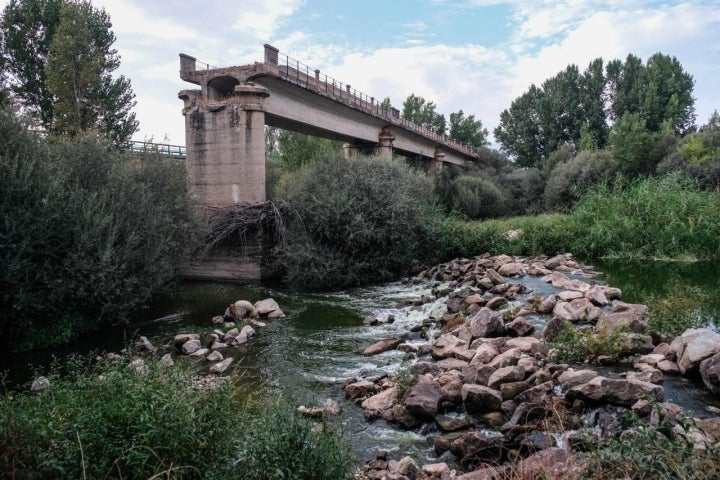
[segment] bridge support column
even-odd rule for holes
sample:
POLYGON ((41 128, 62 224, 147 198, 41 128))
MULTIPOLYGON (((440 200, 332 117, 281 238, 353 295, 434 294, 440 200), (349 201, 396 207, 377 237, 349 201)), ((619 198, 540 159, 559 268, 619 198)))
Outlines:
POLYGON ((210 100, 199 91, 182 91, 178 96, 186 102, 183 111, 185 116, 187 153, 186 164, 191 189, 205 207, 225 207, 234 205, 263 203, 266 199, 265 184, 265 144, 264 140, 265 100, 270 94, 266 88, 249 84, 236 86, 230 94, 219 99, 210 100))
POLYGON ((445 154, 439 150, 435 151, 434 159, 430 163, 428 173, 435 175, 435 174, 439 174, 443 167, 444 160, 445 154))
POLYGON ((375 150, 375 156, 385 159, 390 160, 392 159, 392 144, 395 138, 387 129, 383 129, 379 137, 378 145, 375 150))

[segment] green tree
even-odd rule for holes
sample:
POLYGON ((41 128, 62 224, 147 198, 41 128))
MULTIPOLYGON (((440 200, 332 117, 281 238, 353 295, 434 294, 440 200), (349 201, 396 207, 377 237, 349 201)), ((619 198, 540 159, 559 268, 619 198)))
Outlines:
POLYGON ((12 0, 5 10, 0 25, 4 39, 2 55, 7 65, 10 86, 22 109, 33 115, 46 130, 59 134, 71 136, 83 131, 92 131, 107 137, 116 145, 126 142, 137 129, 138 123, 132 110, 135 104, 130 82, 124 75, 114 79, 111 74, 120 66, 120 57, 112 46, 115 41, 109 16, 103 9, 96 9, 88 1, 66 0, 12 0))
POLYGON ((708 120, 706 124, 702 125, 699 130, 702 132, 720 132, 720 115, 716 109, 708 120))
POLYGON ((41 126, 49 128, 52 122, 53 104, 52 96, 46 88, 46 72, 47 58, 51 41, 60 20, 60 9, 65 0, 11 0, 4 10, 0 22, 0 43, 2 60, 7 78, 7 85, 18 106, 26 113, 37 119, 41 126))
POLYGON ((644 119, 637 114, 625 113, 614 125, 609 137, 609 148, 618 163, 619 171, 632 177, 645 173, 651 173, 656 165, 652 165, 648 153, 653 147, 657 139, 657 135, 648 130, 644 119))
POLYGON ((474 115, 465 116, 462 109, 457 112, 450 114, 450 127, 449 131, 450 137, 473 148, 489 145, 489 141, 487 140, 488 130, 483 127, 482 121, 475 119, 474 115))
POLYGON ((381 109, 386 110, 390 110, 392 107, 391 100, 389 96, 384 98, 380 105, 381 109))
POLYGON ((340 142, 312 136, 286 130, 280 130, 277 136, 277 147, 284 166, 291 170, 299 168, 326 154, 335 153, 342 155, 342 146, 340 142))
POLYGON ((543 94, 543 90, 532 84, 528 91, 513 101, 510 107, 502 112, 500 118, 500 124, 495 128, 494 133, 496 139, 500 144, 503 151, 510 156, 514 157, 517 165, 521 167, 528 167, 537 166, 549 153, 540 121, 539 104, 543 94))
POLYGON ((435 103, 431 101, 427 101, 422 97, 411 94, 403 103, 402 117, 419 125, 424 125, 429 127, 439 133, 444 134, 447 127, 447 123, 444 115, 437 113, 435 103))

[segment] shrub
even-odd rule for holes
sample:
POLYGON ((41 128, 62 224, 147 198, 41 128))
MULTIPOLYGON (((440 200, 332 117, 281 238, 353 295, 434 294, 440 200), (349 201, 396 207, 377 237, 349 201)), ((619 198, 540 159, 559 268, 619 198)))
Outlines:
POLYGON ((416 260, 424 260, 432 251, 430 237, 431 208, 434 198, 430 181, 425 175, 410 171, 402 164, 374 158, 355 158, 347 160, 341 157, 329 157, 307 165, 283 178, 280 193, 297 211, 297 218, 290 223, 287 247, 281 253, 281 260, 286 272, 286 280, 299 287, 319 289, 336 288, 391 279, 407 271, 416 260))
POLYGON ((569 210, 585 192, 594 186, 614 175, 616 168, 616 163, 611 154, 605 150, 597 152, 581 152, 573 158, 563 163, 558 163, 551 173, 547 181, 544 193, 544 204, 547 211, 558 211, 569 210))
POLYGON ((506 196, 506 205, 507 213, 511 215, 527 215, 538 214, 543 211, 543 195, 545 187, 545 181, 539 169, 535 168, 528 168, 526 169, 517 169, 501 175, 497 179, 496 183, 506 196))
POLYGON ((471 219, 478 219, 498 217, 507 213, 506 206, 506 200, 503 194, 493 182, 476 176, 462 175, 455 180, 455 195, 453 201, 453 208, 471 219))
POLYGON ((84 331, 126 319, 173 279, 179 266, 198 244, 202 230, 194 215, 194 207, 186 190, 184 166, 175 161, 152 157, 136 160, 123 156, 96 138, 84 137, 67 142, 49 143, 29 132, 11 115, 0 112, 0 132, 4 140, 0 150, 0 231, 0 288, 3 292, 2 305, 1 342, 19 351, 50 343, 62 343, 84 331))
POLYGON ((680 335, 688 329, 706 327, 708 323, 707 318, 703 317, 702 305, 706 303, 706 296, 700 288, 687 286, 681 283, 673 283, 667 296, 651 296, 648 302, 648 325, 651 332, 674 337, 680 335))
POLYGON ((593 360, 602 355, 607 355, 619 358, 626 355, 630 352, 625 341, 625 334, 630 330, 624 325, 610 333, 604 328, 588 328, 576 329, 572 323, 566 322, 559 334, 552 340, 551 345, 555 350, 555 360, 563 362, 579 363, 589 360, 593 360))

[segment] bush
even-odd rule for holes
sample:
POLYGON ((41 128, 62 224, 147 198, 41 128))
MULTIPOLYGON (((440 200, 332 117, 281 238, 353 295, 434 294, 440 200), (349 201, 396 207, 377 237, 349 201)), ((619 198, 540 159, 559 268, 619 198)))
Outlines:
POLYGON ((681 283, 673 283, 667 296, 652 296, 648 302, 648 325, 651 332, 675 337, 684 333, 687 329, 707 327, 709 321, 703 316, 702 307, 707 301, 706 296, 700 288, 687 286, 681 283))
POLYGON ((497 178, 496 183, 506 196, 506 209, 509 215, 532 215, 541 213, 543 210, 543 195, 545 187, 545 181, 540 170, 536 168, 529 168, 525 169, 518 169, 501 175, 497 178))
POLYGON ((283 178, 280 195, 297 211, 297 218, 290 223, 287 246, 281 253, 281 260, 286 272, 286 280, 299 287, 315 289, 340 288, 360 284, 387 280, 405 273, 415 261, 427 259, 433 249, 430 240, 433 196, 431 182, 426 176, 409 170, 401 164, 380 159, 328 157, 305 166, 283 178))
POLYGON ((455 180, 455 193, 453 201, 453 208, 471 219, 478 219, 500 217, 507 213, 505 197, 495 184, 488 180, 476 176, 462 175, 455 180))
POLYGON ((277 402, 261 407, 241 400, 232 381, 221 378, 209 385, 201 386, 191 369, 179 363, 170 368, 162 366, 153 356, 144 357, 148 373, 140 374, 125 361, 94 363, 78 358, 71 359, 67 365, 56 365, 49 376, 51 386, 39 394, 8 395, 0 401, 0 478, 44 479, 67 478, 103 479, 107 478, 246 479, 304 479, 347 478, 353 459, 348 450, 330 430, 314 431, 314 423, 302 417, 286 403, 277 402))
POLYGON ((29 132, 11 115, 0 112, 0 133, 3 139, 0 149, 0 233, 0 288, 3 292, 0 337, 3 344, 17 350, 24 350, 50 343, 62 343, 82 332, 126 319, 173 279, 179 266, 199 242, 202 230, 194 215, 194 207, 186 190, 184 166, 175 161, 156 158, 133 160, 118 153, 96 138, 86 137, 63 143, 49 143, 29 132))
POLYGON ((591 258, 605 256, 645 258, 693 258, 707 260, 720 260, 720 247, 717 242, 720 231, 720 202, 716 193, 704 191, 694 182, 680 175, 673 174, 661 177, 631 180, 618 179, 614 186, 602 185, 585 195, 574 209, 571 218, 577 232, 577 239, 570 250, 579 255, 591 258))
POLYGON ((552 171, 547 181, 544 193, 544 201, 545 209, 549 211, 565 211, 570 209, 584 193, 592 187, 613 176, 617 165, 611 154, 605 150, 597 152, 581 152, 573 158, 563 163, 558 163, 552 171))
POLYGON ((625 340, 625 334, 630 330, 624 325, 610 333, 604 328, 599 329, 590 327, 577 329, 572 323, 568 322, 563 325, 563 328, 551 343, 551 347, 555 349, 555 360, 562 362, 581 363, 587 360, 593 360, 602 355, 606 355, 618 358, 631 354, 632 350, 625 340))

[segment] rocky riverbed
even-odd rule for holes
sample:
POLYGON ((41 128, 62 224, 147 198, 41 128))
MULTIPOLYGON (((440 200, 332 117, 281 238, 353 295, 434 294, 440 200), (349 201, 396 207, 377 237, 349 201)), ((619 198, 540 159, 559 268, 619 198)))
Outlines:
POLYGON ((689 330, 675 339, 655 338, 648 333, 646 305, 622 303, 620 290, 596 281, 594 272, 568 255, 531 259, 487 255, 471 259, 461 259, 426 270, 422 275, 437 282, 429 295, 417 300, 422 304, 446 297, 445 310, 438 318, 427 318, 419 332, 406 332, 367 346, 364 355, 375 355, 394 348, 413 353, 417 360, 405 371, 376 378, 353 378, 345 384, 346 395, 361 408, 367 421, 382 419, 402 429, 430 432, 439 461, 451 452, 452 461, 418 465, 412 458, 389 459, 384 451, 363 466, 357 478, 376 479, 413 479, 578 478, 586 467, 584 451, 605 436, 620 435, 622 419, 630 411, 663 434, 702 452, 720 443, 720 417, 693 418, 677 405, 664 401, 663 381, 666 375, 701 376, 706 387, 717 394, 720 383, 720 334, 708 329, 689 330), (616 354, 595 355, 582 365, 573 367, 557 361, 557 344, 552 343, 567 328, 580 329, 600 340, 615 338, 616 354), (546 295, 528 295, 523 278, 535 277, 553 287, 546 295), (408 341, 437 326, 443 330, 424 345, 408 341), (602 365, 614 365, 612 376, 602 365))

